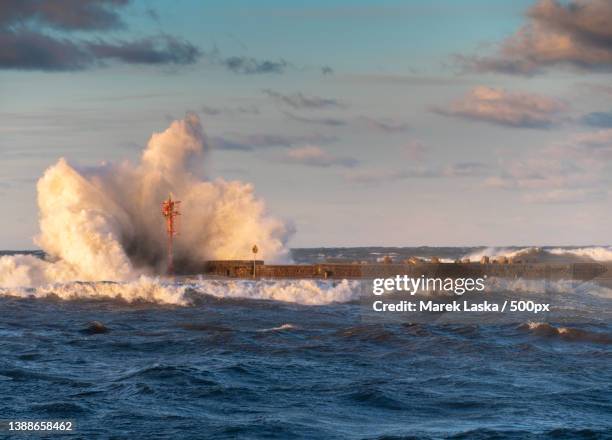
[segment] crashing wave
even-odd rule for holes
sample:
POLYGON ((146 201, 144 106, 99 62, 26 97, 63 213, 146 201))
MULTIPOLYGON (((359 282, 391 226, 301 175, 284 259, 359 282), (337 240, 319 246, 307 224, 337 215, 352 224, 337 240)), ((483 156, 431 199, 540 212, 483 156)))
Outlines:
POLYGON ((468 258, 472 261, 479 261, 482 257, 487 256, 493 258, 505 257, 510 259, 510 258, 530 256, 538 255, 542 253, 541 249, 537 247, 529 247, 516 249, 499 247, 489 247, 469 253, 462 258, 468 258))
POLYGON ((602 262, 612 261, 612 247, 584 247, 582 248, 556 248, 548 250, 551 254, 558 255, 571 255, 581 257, 585 257, 591 260, 602 262))
POLYGON ((257 243, 261 257, 270 260, 283 260, 287 254, 285 245, 289 232, 282 222, 267 215, 264 203, 254 196, 252 185, 238 181, 208 180, 202 178, 207 142, 198 117, 189 113, 184 120, 174 121, 166 131, 152 135, 139 163, 104 164, 86 169, 77 169, 62 158, 47 170, 37 184, 40 228, 36 242, 48 256, 48 262, 29 256, 5 256, 0 259, 0 287, 23 286, 34 287, 56 282, 109 280, 118 281, 133 280, 144 274, 152 275, 164 273, 166 240, 163 219, 159 211, 160 203, 171 193, 182 200, 183 214, 180 218, 180 233, 175 239, 175 260, 186 269, 200 268, 203 262, 210 259, 250 259, 252 244, 257 243))
POLYGON ((537 247, 509 248, 488 247, 468 254, 463 258, 468 258, 472 261, 479 261, 483 256, 487 256, 493 259, 504 257, 511 259, 517 259, 528 262, 563 262, 567 263, 578 262, 591 262, 595 261, 600 262, 612 261, 612 248, 606 247, 561 248, 554 248, 550 249, 537 247))
POLYGON ((230 280, 196 280, 184 282, 174 282, 155 277, 141 276, 137 280, 126 282, 81 282, 57 283, 35 288, 0 288, 0 296, 10 296, 26 298, 60 298, 66 300, 84 299, 119 300, 130 303, 141 302, 186 306, 190 305, 197 296, 207 295, 219 298, 225 298, 280 301, 305 305, 321 305, 350 302, 359 298, 360 290, 358 281, 288 280, 230 280))

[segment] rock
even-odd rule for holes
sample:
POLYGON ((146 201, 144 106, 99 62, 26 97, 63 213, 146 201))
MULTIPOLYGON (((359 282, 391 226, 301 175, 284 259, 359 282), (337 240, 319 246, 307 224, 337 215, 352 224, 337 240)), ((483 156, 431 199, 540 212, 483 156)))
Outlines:
POLYGON ((500 256, 496 258, 493 261, 494 264, 508 264, 508 258, 505 256, 500 256))
POLYGON ((87 327, 82 330, 81 329, 81 333, 93 335, 94 334, 102 334, 107 333, 110 331, 109 330, 105 325, 98 321, 91 321, 87 326, 87 327))

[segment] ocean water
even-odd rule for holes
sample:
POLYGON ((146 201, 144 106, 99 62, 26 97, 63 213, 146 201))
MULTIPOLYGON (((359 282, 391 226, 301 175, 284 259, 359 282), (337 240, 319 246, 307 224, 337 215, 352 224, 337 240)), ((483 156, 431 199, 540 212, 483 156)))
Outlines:
MULTIPOLYGON (((612 297, 608 288, 592 283, 574 291, 558 289, 566 310, 579 310, 581 319, 559 322, 538 320, 500 324, 380 323, 363 320, 356 281, 231 281, 142 279, 131 283, 75 283, 37 288, 0 288, 0 420, 73 420, 76 428, 71 438, 100 439, 225 439, 248 438, 305 439, 575 439, 612 439, 612 324, 608 319, 612 297), (104 327, 91 327, 92 321, 99 321, 104 327)), ((449 258, 494 251, 468 248, 355 248, 293 250, 293 257, 298 263, 334 259, 374 260, 390 254, 397 258, 413 255, 449 258)), ((608 248, 546 249, 551 258, 564 252, 605 262, 608 248)), ((533 298, 537 293, 526 282, 515 293, 533 298)), ((30 438, 3 431, 0 438, 30 438)), ((56 434, 33 438, 58 438, 56 434)), ((515 249, 497 250, 507 254, 515 249)))

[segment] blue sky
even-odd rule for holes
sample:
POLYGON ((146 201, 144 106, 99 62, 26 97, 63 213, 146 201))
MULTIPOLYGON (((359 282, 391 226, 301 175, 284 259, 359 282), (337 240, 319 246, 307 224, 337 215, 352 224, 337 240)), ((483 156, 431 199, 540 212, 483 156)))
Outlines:
POLYGON ((79 5, 86 8, 75 23, 64 11, 48 11, 35 1, 25 1, 23 9, 1 11, 0 30, 0 199, 5 208, 0 231, 0 248, 30 248, 37 230, 36 179, 61 156, 79 166, 126 159, 136 161, 149 136, 188 111, 198 112, 213 149, 206 165, 208 176, 252 182, 271 213, 296 225, 290 246, 418 245, 609 244, 609 174, 612 157, 612 89, 609 85, 612 62, 612 37, 594 18, 612 19, 612 7, 608 0, 578 1, 579 9, 554 1, 432 1, 377 2, 367 1, 253 2, 147 1, 117 2, 88 0, 79 5))

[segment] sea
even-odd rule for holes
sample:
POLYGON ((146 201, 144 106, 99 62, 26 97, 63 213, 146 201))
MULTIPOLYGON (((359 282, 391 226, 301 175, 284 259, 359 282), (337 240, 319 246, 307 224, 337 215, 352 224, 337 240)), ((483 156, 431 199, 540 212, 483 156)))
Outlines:
MULTIPOLYGON (((548 280, 518 280, 502 285, 506 295, 534 300, 552 297, 563 312, 514 321, 455 322, 365 319, 358 280, 228 280, 197 277, 174 279, 145 277, 129 282, 75 282, 33 288, 0 287, 0 438, 169 439, 612 439, 612 289, 595 281, 570 285, 548 280), (70 421, 72 432, 10 432, 10 421, 70 421)), ((530 253, 545 258, 572 255, 579 261, 612 261, 611 247, 546 248, 361 248, 316 248, 291 250, 295 263, 331 261, 382 261, 386 255, 398 261, 413 256, 451 260, 467 256, 530 253)))

